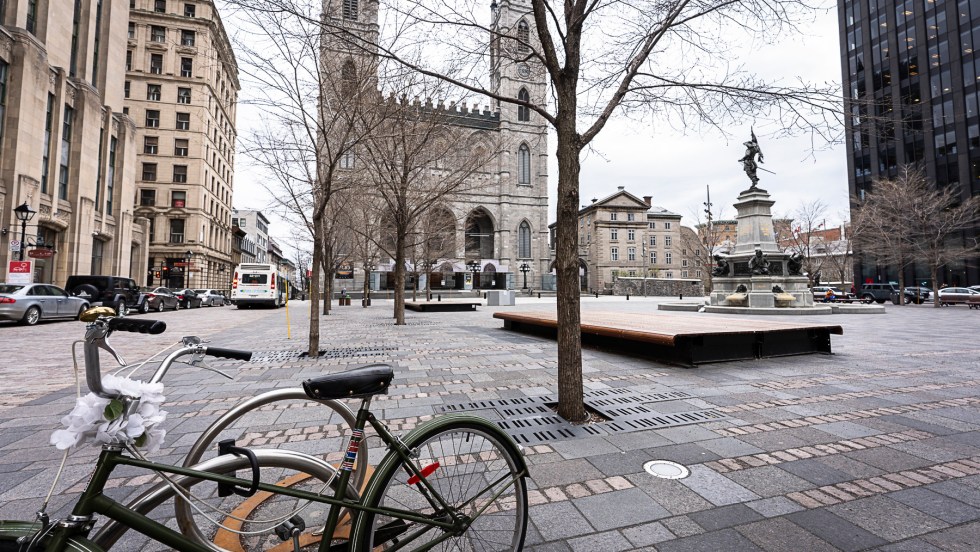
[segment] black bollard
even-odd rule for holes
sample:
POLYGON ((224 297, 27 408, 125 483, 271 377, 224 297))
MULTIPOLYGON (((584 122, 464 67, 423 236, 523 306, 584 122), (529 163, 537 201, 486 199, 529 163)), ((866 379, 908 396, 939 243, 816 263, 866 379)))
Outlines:
POLYGON ((437 301, 441 301, 441 294, 438 294, 437 297, 437 301))
POLYGON ((595 298, 598 298, 599 297, 599 293, 597 290, 595 293, 595 298))
POLYGON ((537 295, 539 299, 541 298, 541 294, 540 291, 537 295))
POLYGON ((628 301, 630 298, 630 296, 628 292, 626 295, 626 300, 628 301))
POLYGON ((679 295, 679 299, 682 300, 683 300, 683 293, 680 293, 679 295))

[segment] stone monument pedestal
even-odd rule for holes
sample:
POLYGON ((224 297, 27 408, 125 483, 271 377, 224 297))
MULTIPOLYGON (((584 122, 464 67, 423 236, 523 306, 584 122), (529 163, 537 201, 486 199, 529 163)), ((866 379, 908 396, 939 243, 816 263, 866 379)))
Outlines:
POLYGON ((779 306, 792 307, 813 307, 814 303, 812 294, 808 286, 808 278, 801 276, 787 276, 755 275, 747 278, 727 277, 715 277, 712 281, 713 289, 710 296, 710 305, 715 306, 735 306, 753 308, 777 308, 777 296, 781 293, 793 296, 792 302, 779 306), (729 296, 741 294, 746 295, 744 303, 738 300, 728 301, 729 296), (744 286, 745 290, 741 291, 739 286, 744 286), (780 291, 773 291, 777 286, 780 291))

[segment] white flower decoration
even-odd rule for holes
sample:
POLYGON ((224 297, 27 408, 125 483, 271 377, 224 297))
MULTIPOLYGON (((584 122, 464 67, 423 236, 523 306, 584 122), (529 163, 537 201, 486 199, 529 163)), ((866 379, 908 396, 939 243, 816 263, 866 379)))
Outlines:
POLYGON ((126 416, 124 401, 101 398, 92 393, 78 398, 72 411, 61 420, 65 428, 54 431, 50 440, 51 444, 62 450, 76 447, 87 439, 103 444, 133 444, 146 448, 148 452, 154 452, 160 448, 166 435, 165 429, 156 427, 166 420, 167 413, 159 409, 164 399, 162 383, 148 384, 141 381, 106 374, 103 378, 103 383, 107 390, 117 392, 132 399, 139 399, 139 405, 135 412, 126 416))

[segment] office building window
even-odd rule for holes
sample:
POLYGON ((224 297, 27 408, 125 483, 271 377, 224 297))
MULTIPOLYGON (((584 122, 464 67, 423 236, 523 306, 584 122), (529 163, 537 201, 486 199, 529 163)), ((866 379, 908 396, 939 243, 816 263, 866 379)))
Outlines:
POLYGON ((161 97, 161 85, 157 84, 147 84, 147 95, 146 99, 150 101, 160 101, 161 97))
POLYGON ((69 164, 71 152, 71 145, 74 111, 72 107, 65 105, 64 109, 64 113, 61 154, 61 161, 59 181, 59 199, 68 200, 69 168, 69 164))
POLYGON ((656 264, 657 262, 657 252, 655 251, 651 251, 650 256, 650 260, 651 264, 656 264))
POLYGON ((26 30, 32 34, 36 35, 37 27, 37 0, 28 0, 27 5, 27 9, 26 30))
POLYGON ((618 248, 616 247, 612 247, 610 251, 610 257, 612 261, 618 261, 619 259, 619 255, 618 248))
POLYGON ((178 88, 177 99, 177 103, 182 104, 191 104, 191 88, 178 88))
POLYGON ((160 110, 147 110, 146 113, 145 126, 149 128, 158 128, 160 125, 160 110))
POLYGON ((174 165, 173 170, 173 182, 178 183, 187 183, 187 165, 174 165))
POLYGON ((70 51, 69 70, 69 75, 74 77, 77 73, 78 52, 79 42, 79 32, 81 13, 81 0, 75 0, 74 5, 70 51))
POLYGON ((157 171, 157 163, 142 163, 142 181, 156 181, 157 171))
POLYGON ((628 240, 630 241, 634 241, 635 239, 635 230, 633 229, 628 229, 628 240))
POLYGON ((183 57, 181 60, 181 77, 189 78, 193 76, 193 58, 183 57))
POLYGON ((133 54, 132 50, 127 50, 126 59, 126 70, 131 72, 132 68, 132 62, 133 54))
POLYGON ((184 17, 196 17, 196 5, 191 3, 184 3, 184 17))
POLYGON ((3 135, 2 133, 5 120, 5 116, 7 103, 7 95, 6 95, 8 84, 8 64, 0 59, 0 142, 1 144, 3 135))
POLYGON ((665 236, 664 241, 665 248, 666 247, 671 247, 672 243, 672 237, 670 236, 665 236))
POLYGON ((126 99, 130 98, 131 88, 131 82, 129 81, 125 81, 124 84, 124 96, 126 99))
POLYGON ((629 221, 631 222, 635 220, 635 214, 633 213, 627 213, 627 221, 629 221))
POLYGON ((151 54, 150 63, 150 74, 162 74, 163 62, 163 54, 151 54))
POLYGON ((618 229, 614 228, 610 230, 610 239, 613 240, 618 240, 618 229))
POLYGON ((102 15, 102 10, 103 0, 97 0, 96 7, 95 29, 93 43, 93 67, 91 81, 92 85, 97 87, 99 70, 100 50, 101 37, 102 15))
POLYGON ((128 25, 128 38, 132 40, 136 39, 136 24, 133 22, 129 22, 128 25))
POLYGON ((635 247, 628 247, 627 252, 629 261, 635 261, 636 259, 636 251, 635 247))
POLYGON ((656 229, 656 223, 654 222, 649 222, 648 226, 650 230, 651 229, 656 229))
POLYGON ((176 219, 170 219, 170 236, 169 243, 180 244, 184 242, 185 223, 185 219, 174 218, 176 219))
POLYGON ((195 46, 196 38, 196 32, 189 30, 181 30, 181 46, 195 46))
POLYGON ((114 182, 117 141, 117 137, 111 137, 110 141, 106 183, 106 215, 112 215, 113 203, 114 182))
POLYGON ((178 112, 176 115, 176 130, 190 130, 190 114, 178 112))
POLYGON ((649 245, 652 246, 656 246, 657 244, 657 237, 655 236, 650 236, 649 241, 649 245))
POLYGON ((182 208, 186 207, 186 191, 171 191, 171 207, 182 208))
POLYGON ((158 153, 158 143, 159 139, 155 136, 145 136, 144 139, 144 154, 155 155, 158 153))
POLYGON ((610 221, 614 221, 618 220, 618 213, 616 212, 611 212, 610 215, 610 221))
POLYGON ((174 155, 184 157, 188 156, 189 142, 187 139, 175 139, 174 155))
POLYGON ((166 9, 166 0, 154 0, 154 12, 161 13, 165 13, 166 9))
POLYGON ((666 230, 670 230, 671 228, 671 222, 666 222, 664 223, 664 227, 666 230))
POLYGON ((665 252, 665 264, 669 264, 668 265, 672 264, 672 253, 670 252, 665 252))
POLYGON ((151 189, 140 189, 140 206, 155 206, 156 191, 151 189))
POLYGON ((166 28, 162 26, 153 25, 151 28, 151 37, 150 35, 151 42, 162 43, 166 41, 166 28))

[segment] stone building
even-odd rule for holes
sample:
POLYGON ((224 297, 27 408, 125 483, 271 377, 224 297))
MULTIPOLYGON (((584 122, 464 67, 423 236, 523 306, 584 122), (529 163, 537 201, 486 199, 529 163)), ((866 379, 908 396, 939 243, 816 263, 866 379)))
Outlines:
POLYGON ((582 208, 578 213, 580 264, 580 273, 583 289, 598 290, 609 288, 618 277, 645 277, 670 279, 681 277, 680 215, 652 205, 652 196, 645 196, 641 199, 626 191, 621 185, 617 192, 601 200, 594 199, 591 205, 582 208))
POLYGON ((123 93, 128 7, 126 3, 101 0, 58 1, 0 0, 0 189, 0 233, 10 246, 0 248, 0 261, 6 273, 8 260, 31 259, 34 281, 64 285, 70 274, 108 274, 134 277, 141 281, 147 257, 147 221, 133 210, 135 159, 135 124, 125 112, 123 93), (14 209, 24 204, 34 212, 25 229, 15 217, 14 209), (15 252, 11 241, 20 239, 26 229, 25 249, 15 252))
POLYGON ((247 241, 254 245, 251 258, 242 262, 249 262, 266 263, 270 262, 269 251, 270 238, 269 233, 269 226, 270 222, 261 211, 232 209, 232 225, 244 231, 247 237, 247 241))
POLYGON ((232 266, 232 229, 231 210, 234 181, 237 94, 239 90, 237 63, 217 9, 211 0, 131 0, 125 61, 126 75, 124 90, 128 112, 136 122, 137 169, 136 213, 150 220, 150 241, 145 284, 175 287, 228 288, 232 266), (161 282, 153 281, 156 271, 170 275, 161 282))
MULTIPOLYGON (((470 263, 478 268, 474 285, 480 288, 520 286, 519 267, 527 263, 529 287, 541 288, 542 277, 549 271, 548 223, 547 126, 542 118, 525 107, 496 102, 487 107, 447 104, 438 100, 417 104, 446 124, 463 130, 468 137, 459 143, 478 155, 487 148, 503 148, 502 154, 496 155, 470 177, 472 186, 431 211, 430 220, 447 221, 449 243, 439 248, 450 253, 434 260, 430 283, 433 288, 448 287, 462 288, 469 279, 470 263)), ((547 75, 540 63, 533 59, 523 60, 528 55, 509 41, 495 40, 489 46, 492 90, 504 96, 522 98, 541 104, 545 103, 547 75)), ((369 42, 378 32, 378 2, 324 0, 324 17, 331 19, 331 24, 348 29, 350 33, 364 35, 369 42)), ((351 45, 343 33, 334 33, 323 40, 329 73, 341 78, 375 66, 374 56, 357 45, 351 45)), ((535 40, 530 4, 506 0, 490 5, 493 27, 498 33, 517 35, 531 41, 535 40)), ((341 169, 355 172, 366 163, 359 160, 356 152, 341 163, 341 169)), ((393 271, 393 263, 383 261, 376 266, 381 271, 393 271)), ((382 276, 376 280, 383 287, 390 286, 391 279, 382 276)))

